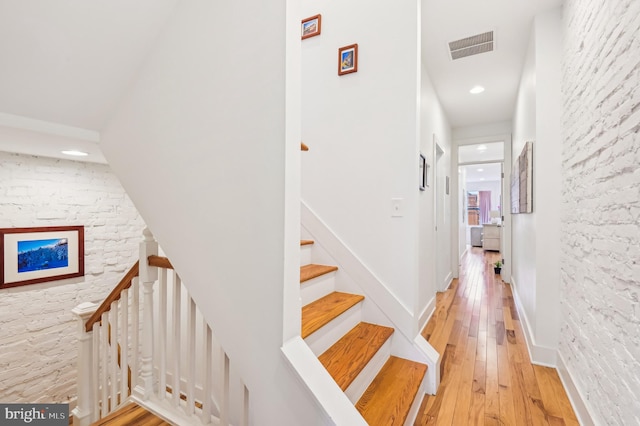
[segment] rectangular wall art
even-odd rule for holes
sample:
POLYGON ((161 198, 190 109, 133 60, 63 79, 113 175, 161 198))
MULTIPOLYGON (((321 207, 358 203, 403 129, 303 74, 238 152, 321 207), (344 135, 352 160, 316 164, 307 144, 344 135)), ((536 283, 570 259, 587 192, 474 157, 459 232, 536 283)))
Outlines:
POLYGON ((533 142, 526 142, 520 155, 514 161, 511 177, 511 213, 532 213, 533 201, 532 197, 533 195, 532 187, 533 183, 532 169, 533 165, 533 142))
POLYGON ((13 228, 0 228, 0 250, 2 254, 0 258, 0 289, 83 276, 84 272, 84 226, 66 226, 64 227, 13 228))

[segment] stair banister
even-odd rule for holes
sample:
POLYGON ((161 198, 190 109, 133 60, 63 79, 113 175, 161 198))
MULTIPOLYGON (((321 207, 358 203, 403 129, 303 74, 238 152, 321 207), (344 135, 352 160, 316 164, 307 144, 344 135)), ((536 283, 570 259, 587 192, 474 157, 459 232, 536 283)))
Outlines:
MULTIPOLYGON (((143 316, 142 345, 140 363, 140 379, 136 390, 138 395, 145 401, 149 400, 154 391, 153 362, 153 336, 154 332, 153 315, 153 286, 158 278, 158 268, 154 266, 150 266, 148 261, 140 265, 139 279, 143 287, 143 316)), ((151 256, 158 256, 158 244, 155 240, 149 229, 145 228, 143 232, 144 237, 139 247, 140 259, 147 259, 151 256)))
POLYGON ((91 362, 93 355, 93 330, 86 331, 85 323, 96 310, 98 305, 90 302, 86 302, 79 305, 71 311, 77 319, 78 325, 78 356, 77 379, 78 394, 76 407, 72 410, 73 420, 73 424, 77 426, 88 426, 94 421, 93 406, 95 387, 94 376, 92 373, 92 366, 91 362))

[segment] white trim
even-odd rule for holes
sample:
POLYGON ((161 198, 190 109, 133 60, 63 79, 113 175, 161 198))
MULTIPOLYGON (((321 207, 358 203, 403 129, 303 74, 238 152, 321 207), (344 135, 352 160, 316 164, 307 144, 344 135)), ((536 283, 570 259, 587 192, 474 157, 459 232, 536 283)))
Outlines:
POLYGON ((435 311, 436 307, 436 297, 434 296, 428 303, 423 310, 420 315, 418 323, 418 333, 423 329, 435 311))
POLYGON ((72 138, 90 142, 100 143, 100 133, 96 131, 39 120, 34 119, 27 117, 3 113, 0 113, 0 126, 37 132, 52 135, 72 138))
POLYGON ((414 317, 408 308, 396 297, 389 290, 373 272, 369 269, 365 265, 315 213, 302 200, 301 205, 301 222, 317 243, 321 244, 332 257, 339 261, 339 268, 346 273, 363 288, 366 294, 388 317, 393 323, 395 328, 412 341, 414 330, 414 317))
POLYGON ((441 289, 440 291, 443 292, 448 290, 453 280, 453 275, 451 271, 450 271, 445 279, 442 284, 441 289))
POLYGON ((316 404, 326 415, 326 419, 319 419, 319 423, 324 424, 328 421, 338 425, 368 426, 365 421, 351 402, 322 365, 318 359, 300 337, 294 337, 285 343, 281 349, 285 358, 292 370, 300 380, 301 384, 310 391, 316 404))
POLYGON ((593 418, 589 412, 588 407, 585 403, 585 399, 583 398, 574 382, 561 353, 558 350, 557 357, 557 370, 560 378, 580 425, 585 426, 590 426, 595 425, 593 418))
POLYGON ((531 329, 531 324, 527 316, 524 308, 519 298, 514 278, 511 277, 512 294, 514 295, 514 299, 524 334, 527 348, 532 364, 555 368, 557 361, 557 349, 539 345, 535 343, 534 335, 531 329))

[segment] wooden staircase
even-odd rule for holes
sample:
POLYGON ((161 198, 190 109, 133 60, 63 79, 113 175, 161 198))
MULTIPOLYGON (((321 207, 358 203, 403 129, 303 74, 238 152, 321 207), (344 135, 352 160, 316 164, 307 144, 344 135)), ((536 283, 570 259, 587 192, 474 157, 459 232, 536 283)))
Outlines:
POLYGON ((427 369, 426 365, 391 355, 392 340, 394 328, 362 321, 364 315, 362 307, 365 296, 336 291, 335 277, 339 267, 311 263, 312 240, 304 240, 300 242, 302 251, 300 273, 302 308, 302 320, 301 335, 337 384, 345 393, 370 426, 391 426, 412 424, 413 420, 409 415, 422 398, 421 388, 427 369))

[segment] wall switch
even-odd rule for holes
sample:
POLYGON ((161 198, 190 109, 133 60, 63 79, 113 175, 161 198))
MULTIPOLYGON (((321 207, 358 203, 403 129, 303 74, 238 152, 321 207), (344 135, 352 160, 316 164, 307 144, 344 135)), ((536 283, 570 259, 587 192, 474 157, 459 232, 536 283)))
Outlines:
POLYGON ((402 217, 404 214, 404 209, 403 202, 404 202, 403 198, 392 198, 391 200, 392 210, 391 217, 402 217))

